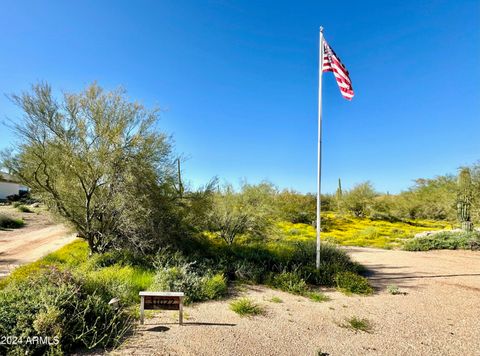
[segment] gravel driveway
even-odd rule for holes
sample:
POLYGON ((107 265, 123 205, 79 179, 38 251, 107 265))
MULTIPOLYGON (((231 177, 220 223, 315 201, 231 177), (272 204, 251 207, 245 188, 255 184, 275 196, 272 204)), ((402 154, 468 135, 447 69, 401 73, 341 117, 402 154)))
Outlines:
POLYGON ((177 326, 175 312, 160 312, 146 322, 114 355, 315 355, 320 354, 327 355, 480 355, 480 253, 468 251, 447 251, 413 252, 356 248, 348 248, 351 256, 371 269, 371 281, 377 290, 374 296, 366 297, 349 297, 332 290, 326 292, 333 300, 318 304, 307 299, 260 286, 251 286, 239 294, 247 295, 266 307, 267 315, 243 319, 228 309, 229 300, 202 303, 186 308, 187 319, 184 326, 177 326), (373 330, 369 333, 344 328, 345 319, 354 316, 368 319, 373 325, 373 330), (386 292, 386 285, 396 284, 403 294, 393 295, 386 292), (280 297, 284 303, 270 302, 272 296, 280 297))
POLYGON ((70 229, 61 224, 56 224, 45 212, 35 213, 21 213, 9 206, 1 206, 0 212, 15 218, 23 218, 26 223, 25 227, 17 229, 0 230, 0 278, 9 274, 11 270, 20 265, 32 262, 61 247, 73 241, 76 234, 73 234, 70 229))

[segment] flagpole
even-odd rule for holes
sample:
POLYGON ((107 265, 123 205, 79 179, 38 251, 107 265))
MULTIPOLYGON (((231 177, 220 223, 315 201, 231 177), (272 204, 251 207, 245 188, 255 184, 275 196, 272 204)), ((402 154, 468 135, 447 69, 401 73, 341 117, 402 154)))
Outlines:
POLYGON ((317 212, 316 221, 316 268, 320 270, 320 247, 321 241, 320 237, 321 227, 321 215, 320 217, 321 209, 321 151, 322 137, 321 133, 322 125, 322 78, 323 56, 323 28, 321 25, 320 29, 319 40, 319 61, 318 84, 318 149, 317 154, 318 152, 317 179, 317 199, 316 214, 317 212))

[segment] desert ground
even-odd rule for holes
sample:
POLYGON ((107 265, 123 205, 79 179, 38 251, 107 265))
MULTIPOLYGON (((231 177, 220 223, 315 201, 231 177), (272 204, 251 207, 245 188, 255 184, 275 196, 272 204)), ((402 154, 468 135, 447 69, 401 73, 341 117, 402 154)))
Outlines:
POLYGON ((4 213, 15 218, 23 218, 26 223, 24 227, 16 229, 0 230, 0 278, 9 274, 11 270, 20 265, 32 262, 59 248, 75 239, 75 235, 65 225, 56 223, 45 211, 38 209, 33 213, 22 213, 10 206, 0 206, 0 213, 4 213))
POLYGON ((333 290, 325 290, 331 301, 317 303, 305 298, 260 286, 248 286, 235 292, 239 296, 248 296, 265 307, 266 315, 242 318, 229 309, 229 303, 236 294, 225 300, 202 303, 186 307, 186 321, 182 327, 177 324, 178 313, 169 311, 155 312, 136 332, 122 347, 112 352, 112 355, 480 355, 480 252, 464 251, 446 251, 414 252, 360 248, 347 248, 352 257, 370 269, 369 277, 376 290, 375 295, 366 297, 347 296, 333 290), (355 317, 368 319, 373 325, 371 332, 356 331, 345 327, 347 318, 355 317), (386 291, 388 285, 398 285, 401 294, 393 295, 386 291), (280 297, 283 303, 274 303, 270 301, 273 296, 280 297))

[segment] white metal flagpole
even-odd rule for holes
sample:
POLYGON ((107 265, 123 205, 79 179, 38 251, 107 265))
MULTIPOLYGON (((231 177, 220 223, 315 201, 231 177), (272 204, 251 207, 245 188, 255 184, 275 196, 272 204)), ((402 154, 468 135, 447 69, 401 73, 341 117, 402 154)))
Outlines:
POLYGON ((322 122, 321 120, 322 116, 322 78, 323 56, 323 27, 320 27, 319 42, 319 62, 318 85, 318 150, 317 185, 317 199, 316 214, 317 212, 316 221, 316 268, 320 270, 320 247, 321 241, 320 237, 321 229, 321 215, 320 217, 321 209, 321 154, 322 134, 321 136, 322 122))

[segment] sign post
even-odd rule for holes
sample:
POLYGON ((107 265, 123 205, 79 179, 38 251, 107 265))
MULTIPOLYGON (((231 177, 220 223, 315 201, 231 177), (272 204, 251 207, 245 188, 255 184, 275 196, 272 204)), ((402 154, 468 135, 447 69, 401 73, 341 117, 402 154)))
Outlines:
POLYGON ((179 324, 182 325, 183 323, 183 306, 184 292, 155 292, 143 291, 139 293, 141 298, 140 307, 140 320, 141 324, 144 324, 144 310, 179 310, 179 324))

